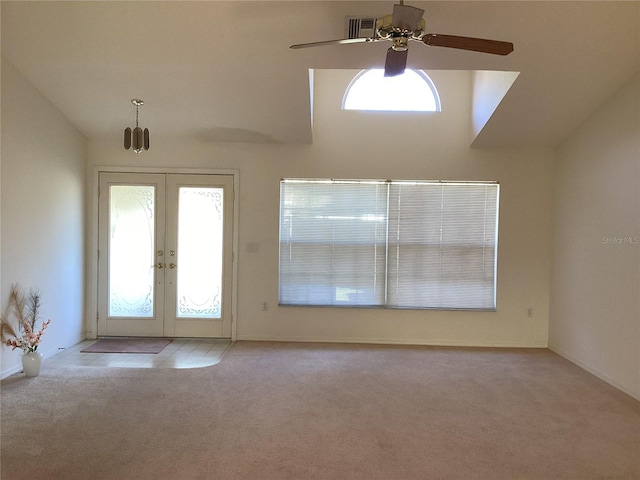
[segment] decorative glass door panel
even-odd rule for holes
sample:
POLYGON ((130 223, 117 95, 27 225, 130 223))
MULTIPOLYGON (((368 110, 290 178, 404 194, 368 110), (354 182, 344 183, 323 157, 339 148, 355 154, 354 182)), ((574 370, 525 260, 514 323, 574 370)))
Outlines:
POLYGON ((204 187, 179 187, 178 238, 178 255, 180 262, 177 278, 178 303, 176 315, 180 317, 201 318, 221 318, 221 303, 223 263, 223 221, 224 189, 204 187))
POLYGON ((99 269, 98 334, 112 336, 231 337, 231 316, 233 188, 233 177, 222 175, 193 175, 101 173, 99 208, 99 269))
POLYGON ((154 274, 155 216, 155 187, 151 185, 112 185, 110 189, 109 256, 109 300, 108 305, 110 317, 153 317, 154 274))

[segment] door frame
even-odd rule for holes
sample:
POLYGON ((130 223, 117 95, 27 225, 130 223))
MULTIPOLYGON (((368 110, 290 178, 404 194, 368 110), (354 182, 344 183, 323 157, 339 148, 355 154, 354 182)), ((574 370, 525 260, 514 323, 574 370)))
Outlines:
POLYGON ((170 168, 97 166, 92 167, 90 182, 90 209, 87 216, 87 230, 88 234, 87 245, 87 269, 86 273, 87 299, 85 311, 87 320, 85 335, 87 339, 97 339, 98 325, 98 265, 99 257, 98 238, 99 190, 99 176, 100 172, 111 173, 179 174, 218 175, 227 175, 233 177, 233 196, 234 200, 233 209, 232 246, 232 286, 231 309, 231 341, 236 341, 237 333, 237 320, 238 260, 239 230, 239 170, 235 169, 170 168))

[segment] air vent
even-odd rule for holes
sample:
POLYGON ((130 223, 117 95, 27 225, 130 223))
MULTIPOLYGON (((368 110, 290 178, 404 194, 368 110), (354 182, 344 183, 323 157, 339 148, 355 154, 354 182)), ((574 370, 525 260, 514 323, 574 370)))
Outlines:
POLYGON ((356 38, 370 38, 374 37, 376 18, 346 17, 346 36, 351 39, 356 38))

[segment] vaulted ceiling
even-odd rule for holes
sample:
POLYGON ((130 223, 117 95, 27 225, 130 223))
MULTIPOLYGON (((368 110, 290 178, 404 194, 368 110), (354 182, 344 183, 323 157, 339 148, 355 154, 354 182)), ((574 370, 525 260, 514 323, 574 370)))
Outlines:
MULTIPOLYGON (((394 2, 346 1, 95 1, 2 1, 2 55, 45 95, 87 138, 120 137, 123 127, 133 123, 132 97, 144 99, 140 120, 157 135, 181 135, 220 141, 312 143, 312 129, 308 69, 353 69, 383 67, 387 42, 289 50, 290 44, 345 38, 345 16, 379 17, 391 13, 394 2)), ((410 44, 408 67, 425 69, 514 71, 520 74, 473 145, 481 147, 524 146, 554 147, 640 68, 640 1, 603 1, 446 1, 406 3, 425 9, 426 32, 481 37, 514 42, 515 51, 506 57, 422 45, 416 41, 410 44)))

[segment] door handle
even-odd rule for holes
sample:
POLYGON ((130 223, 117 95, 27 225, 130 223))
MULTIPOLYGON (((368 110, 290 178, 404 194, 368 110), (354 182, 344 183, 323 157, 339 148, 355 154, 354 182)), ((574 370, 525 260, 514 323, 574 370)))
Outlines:
POLYGON ((160 269, 164 268, 164 264, 160 262, 156 265, 153 266, 156 267, 159 269, 160 269))
POLYGON ((170 263, 169 266, 170 269, 174 269, 178 266, 174 263, 170 263))

